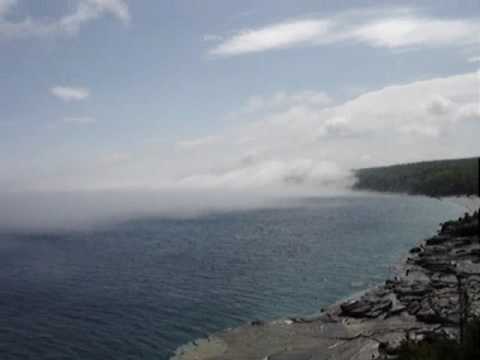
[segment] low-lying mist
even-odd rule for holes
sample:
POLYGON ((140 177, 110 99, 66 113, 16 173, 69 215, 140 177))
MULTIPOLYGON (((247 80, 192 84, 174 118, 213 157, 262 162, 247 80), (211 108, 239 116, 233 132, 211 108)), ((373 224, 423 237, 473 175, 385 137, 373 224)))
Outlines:
POLYGON ((292 188, 290 189, 246 190, 181 190, 168 191, 164 190, 125 190, 49 192, 20 192, 0 193, 0 232, 23 232, 81 230, 144 217, 175 218, 186 218, 222 212, 279 207, 296 206, 304 199, 308 197, 327 196, 346 194, 349 190, 333 189, 318 189, 292 188))

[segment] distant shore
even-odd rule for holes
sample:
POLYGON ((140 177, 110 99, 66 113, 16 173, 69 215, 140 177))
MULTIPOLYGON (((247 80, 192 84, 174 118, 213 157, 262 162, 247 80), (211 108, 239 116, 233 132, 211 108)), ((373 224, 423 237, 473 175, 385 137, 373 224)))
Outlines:
POLYGON ((377 167, 364 168, 353 170, 356 180, 353 185, 354 190, 396 193, 398 194, 425 195, 438 198, 442 197, 451 196, 479 195, 479 157, 470 157, 472 158, 438 160, 399 164, 377 167))
MULTIPOLYGON (((476 218, 470 216, 444 224, 439 234, 421 242, 409 252, 409 256, 402 263, 398 274, 383 285, 357 293, 332 305, 322 312, 309 317, 291 318, 266 322, 257 320, 236 328, 229 329, 180 347, 171 360, 239 360, 248 359, 271 360, 291 360, 315 358, 345 360, 349 359, 364 360, 377 359, 395 350, 406 336, 413 339, 420 339, 426 336, 457 336, 456 329, 458 304, 450 302, 456 295, 456 273, 452 273, 449 263, 454 260, 458 265, 454 270, 474 279, 471 299, 479 299, 472 306, 472 311, 480 312, 480 281, 475 280, 480 274, 480 245, 475 225, 476 218)), ((466 212, 472 213, 480 208, 480 200, 477 196, 442 197, 440 201, 448 201, 465 208, 466 212)))

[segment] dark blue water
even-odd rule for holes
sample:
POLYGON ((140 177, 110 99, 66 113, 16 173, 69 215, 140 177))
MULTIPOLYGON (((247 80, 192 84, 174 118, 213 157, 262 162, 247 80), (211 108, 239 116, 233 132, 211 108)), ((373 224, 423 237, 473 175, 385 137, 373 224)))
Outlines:
POLYGON ((56 234, 0 235, 0 359, 157 359, 167 359, 173 350, 181 344, 209 333, 253 319, 317 312, 320 308, 367 286, 382 281, 388 274, 390 268, 416 241, 433 234, 439 222, 459 215, 463 209, 449 203, 423 198, 386 196, 378 197, 311 199, 287 208, 228 213, 183 220, 141 219, 93 231, 56 234))

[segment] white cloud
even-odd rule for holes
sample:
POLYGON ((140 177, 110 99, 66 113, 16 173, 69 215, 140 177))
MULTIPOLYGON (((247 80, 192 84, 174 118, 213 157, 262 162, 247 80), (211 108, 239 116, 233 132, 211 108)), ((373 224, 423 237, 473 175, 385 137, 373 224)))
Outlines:
POLYGON ((453 104, 451 100, 447 98, 437 95, 436 95, 427 103, 426 108, 427 112, 428 112, 432 115, 440 116, 448 114, 452 109, 453 104))
POLYGON ((400 48, 423 47, 461 46, 480 42, 477 35, 480 31, 480 24, 478 20, 443 19, 418 15, 416 10, 395 8, 388 11, 352 11, 335 15, 328 18, 313 18, 302 20, 294 20, 277 23, 262 27, 244 30, 232 35, 209 51, 213 55, 230 56, 290 47, 301 45, 318 46, 338 42, 347 42, 362 43, 371 47, 400 48))
POLYGON ((480 122, 480 103, 479 101, 471 103, 468 103, 458 108, 455 119, 455 121, 476 121, 480 122))
POLYGON ((76 101, 83 100, 89 97, 90 93, 88 89, 80 87, 62 86, 55 86, 50 89, 51 94, 59 98, 64 101, 76 101))
POLYGON ((472 56, 474 57, 470 57, 466 60, 470 63, 473 63, 480 62, 480 56, 472 56))
POLYGON ((298 21, 288 22, 270 25, 262 28, 243 31, 234 35, 210 51, 214 55, 236 55, 244 53, 256 52, 289 47, 303 43, 310 42, 322 35, 327 34, 329 22, 321 20, 300 20, 298 21))
POLYGON ((439 127, 431 124, 427 124, 421 123, 415 124, 408 124, 404 126, 401 126, 396 130, 407 135, 413 135, 427 137, 431 137, 435 138, 439 136, 441 131, 439 127))
POLYGON ((0 0, 0 17, 7 13, 17 2, 17 0, 0 0))
POLYGON ((96 122, 96 119, 92 117, 85 116, 82 116, 78 117, 67 117, 62 120, 66 123, 68 123, 82 125, 87 125, 92 124, 96 122))
POLYGON ((89 0, 89 2, 95 5, 99 11, 103 11, 108 12, 115 16, 122 21, 127 22, 130 20, 130 16, 128 6, 125 0, 89 0))
POLYGON ((296 185, 309 183, 311 185, 327 185, 345 178, 347 174, 334 163, 330 162, 315 162, 310 159, 305 159, 299 158, 291 160, 273 160, 258 162, 237 168, 231 169, 217 174, 209 173, 194 175, 184 178, 177 184, 181 187, 194 188, 221 188, 234 189, 259 188, 282 184, 291 184, 296 185))
POLYGON ((105 15, 110 15, 118 19, 124 23, 128 23, 130 19, 129 9, 125 0, 78 0, 77 5, 74 11, 55 20, 44 21, 28 17, 17 21, 9 20, 7 16, 8 14, 18 2, 17 0, 0 0, 0 36, 13 37, 20 37, 43 36, 60 33, 73 34, 78 32, 82 26, 105 15))
POLYGON ((318 133, 320 137, 325 138, 338 138, 359 135, 362 133, 353 131, 350 124, 350 120, 346 117, 342 116, 338 116, 330 118, 325 121, 323 127, 318 128, 318 133))
POLYGON ((382 20, 363 25, 351 32, 351 38, 362 41, 372 46, 394 48, 417 46, 426 47, 432 47, 458 45, 469 43, 478 42, 478 38, 475 34, 480 31, 480 27, 478 23, 465 20, 441 20, 430 18, 406 17, 395 18, 382 20))

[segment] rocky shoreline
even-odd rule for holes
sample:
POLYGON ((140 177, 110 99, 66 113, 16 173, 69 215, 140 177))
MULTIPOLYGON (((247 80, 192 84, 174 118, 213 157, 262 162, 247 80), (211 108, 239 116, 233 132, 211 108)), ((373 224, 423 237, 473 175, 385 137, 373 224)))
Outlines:
POLYGON ((172 360, 298 360, 317 359, 356 360, 387 359, 393 357, 401 342, 407 338, 415 341, 430 337, 455 338, 459 336, 459 325, 467 302, 470 316, 480 316, 480 243, 477 211, 457 220, 444 223, 437 235, 422 242, 411 250, 398 275, 381 285, 351 299, 334 304, 325 311, 312 317, 296 318, 267 322, 255 321, 240 327, 227 330, 179 348, 172 360))

